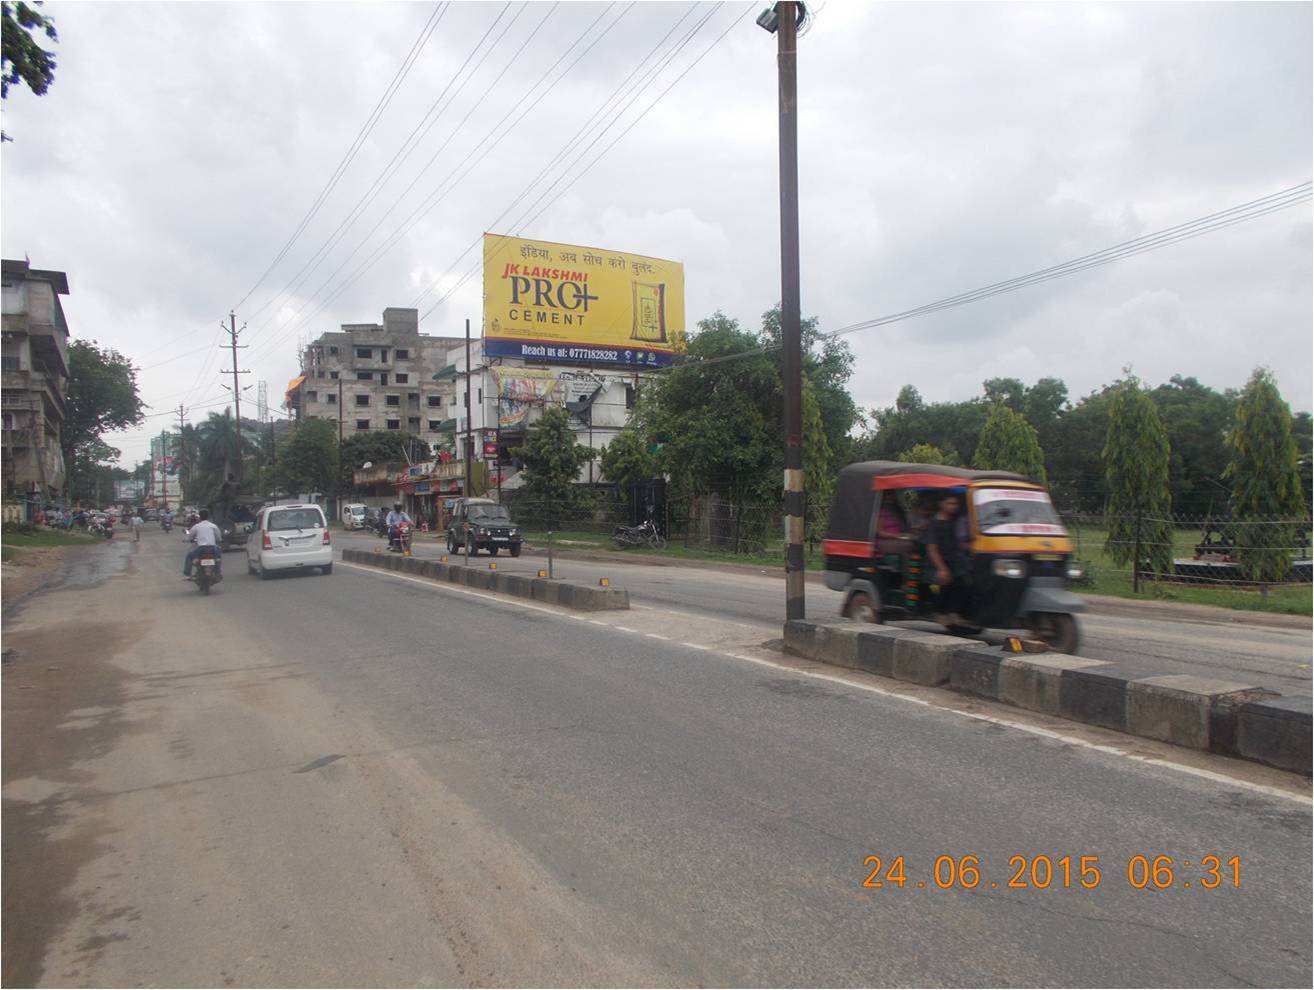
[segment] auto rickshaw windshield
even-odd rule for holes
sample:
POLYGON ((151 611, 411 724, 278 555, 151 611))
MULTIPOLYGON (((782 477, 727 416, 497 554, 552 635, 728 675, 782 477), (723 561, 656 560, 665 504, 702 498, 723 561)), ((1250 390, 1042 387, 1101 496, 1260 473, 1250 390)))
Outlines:
POLYGON ((990 536, 1011 535, 1033 535, 1066 536, 1066 530, 1054 509, 1047 492, 1026 489, 1003 488, 978 488, 973 493, 978 529, 981 534, 990 536))

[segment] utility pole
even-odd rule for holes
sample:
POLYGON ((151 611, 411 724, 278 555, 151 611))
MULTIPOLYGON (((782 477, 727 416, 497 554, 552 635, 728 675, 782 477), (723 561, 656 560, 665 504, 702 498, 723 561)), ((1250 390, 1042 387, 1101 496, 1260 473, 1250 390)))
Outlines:
POLYGON ((470 321, 467 317, 465 324, 465 352, 466 374, 465 406, 467 425, 465 443, 465 496, 470 497, 472 493, 472 469, 473 449, 471 403, 471 378, 472 374, 470 332, 470 321))
POLYGON ((167 431, 162 430, 161 437, 161 471, 162 493, 161 499, 164 508, 167 510, 168 506, 168 496, 167 479, 168 475, 167 466, 167 431))
POLYGON ((342 481, 343 469, 342 458, 343 436, 343 386, 339 371, 337 404, 338 408, 338 456, 339 462, 336 481, 336 509, 339 516, 341 516, 342 508, 342 481))
POLYGON ((231 373, 233 380, 231 390, 234 396, 236 436, 236 472, 239 491, 243 476, 242 435, 240 408, 240 394, 242 390, 239 379, 240 375, 250 373, 247 369, 239 370, 237 363, 237 351, 246 347, 237 343, 239 335, 245 328, 245 323, 241 331, 236 328, 234 313, 230 311, 230 325, 223 328, 230 336, 229 346, 232 356, 232 368, 231 373))
POLYGON ((787 0, 781 0, 771 12, 764 12, 757 23, 778 36, 779 155, 781 250, 781 314, 783 357, 784 429, 784 509, 786 600, 786 620, 805 619, 805 597, 804 520, 806 506, 804 484, 802 405, 801 340, 797 135, 797 27, 803 4, 787 0))
POLYGON ((182 466, 187 463, 185 453, 185 407, 181 402, 178 408, 179 424, 179 439, 177 472, 179 480, 179 489, 178 500, 181 509, 184 498, 184 491, 182 481, 182 466))

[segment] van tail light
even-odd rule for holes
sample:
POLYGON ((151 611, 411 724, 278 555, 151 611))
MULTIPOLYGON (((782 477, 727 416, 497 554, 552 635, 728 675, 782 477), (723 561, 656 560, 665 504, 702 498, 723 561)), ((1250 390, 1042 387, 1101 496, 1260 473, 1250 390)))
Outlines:
POLYGON ((273 548, 272 541, 267 531, 262 534, 262 549, 269 550, 273 548))
POLYGON ((323 532, 322 540, 322 544, 326 546, 330 545, 331 543, 329 530, 326 527, 323 532))

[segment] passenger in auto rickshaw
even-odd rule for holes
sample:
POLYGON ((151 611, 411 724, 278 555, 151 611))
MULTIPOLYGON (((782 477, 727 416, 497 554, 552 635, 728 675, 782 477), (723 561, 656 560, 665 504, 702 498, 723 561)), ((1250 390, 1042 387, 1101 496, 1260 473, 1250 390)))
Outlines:
POLYGON ((934 582, 939 588, 938 604, 940 613, 937 620, 949 626, 967 625, 961 614, 970 610, 970 589, 968 577, 971 568, 965 523, 966 519, 959 496, 953 492, 940 493, 937 512, 930 521, 923 538, 928 559, 933 567, 934 582))

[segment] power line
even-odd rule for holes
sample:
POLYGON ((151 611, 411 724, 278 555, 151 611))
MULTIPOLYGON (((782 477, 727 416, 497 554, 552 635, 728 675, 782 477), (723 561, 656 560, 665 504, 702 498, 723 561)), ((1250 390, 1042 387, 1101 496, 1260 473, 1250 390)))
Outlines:
POLYGON ((259 287, 287 253, 331 193, 374 128, 417 59, 419 52, 447 11, 449 4, 443 3, 435 7, 402 63, 364 124, 360 128, 348 150, 305 215, 281 250, 253 285, 234 306, 234 310, 240 307, 259 287))
MULTIPOLYGON (((482 54, 472 70, 466 75, 466 69, 513 4, 508 1, 473 47, 463 63, 458 68, 392 157, 370 184, 360 198, 321 246, 316 250, 288 284, 265 304, 250 315, 254 315, 285 294, 292 296, 327 257, 328 253, 341 239, 424 139, 483 64, 525 9, 524 4, 503 29, 501 34, 482 54), (459 78, 461 82, 454 92, 450 91, 459 78)), ((261 332, 276 315, 276 311, 256 330, 261 332)))
MULTIPOLYGON (((446 138, 426 163, 416 174, 406 188, 388 208, 374 225, 316 290, 311 293, 307 305, 313 302, 333 281, 342 270, 370 240, 387 219, 402 202, 460 131, 493 91, 497 85, 514 64, 519 57, 548 20, 559 4, 553 3, 547 13, 531 31, 494 79, 488 85, 483 92, 462 118, 451 131, 446 138)), ((381 191, 390 175, 386 176, 381 175, 372 192, 367 191, 369 203, 364 197, 356 206, 361 207, 360 211, 339 226, 333 237, 320 250, 324 251, 342 239, 349 227, 363 214, 364 210, 381 191)), ((461 84, 443 109, 449 108, 464 87, 474 76, 505 35, 525 8, 524 6, 506 26, 493 45, 489 47, 479 62, 461 84)), ((324 253, 319 258, 311 269, 317 268, 328 254, 324 253)), ((436 116, 421 136, 423 138, 437 121, 436 116)), ((402 161, 418 147, 419 141, 402 157, 402 161)), ((305 279, 301 279, 292 287, 293 293, 303 283, 305 279)), ((496 25, 496 20, 486 34, 491 32, 496 25)), ((260 329, 269 324, 267 319, 260 329)), ((402 162, 397 162, 398 170, 402 162)), ((394 161, 398 156, 394 155, 394 161)), ((307 278, 310 273, 306 272, 307 278)), ((392 175, 396 172, 394 168, 392 175)))
MULTIPOLYGON (((850 324, 818 335, 819 339, 829 339, 961 306, 1119 261, 1268 215, 1310 201, 1314 196, 1314 183, 1307 181, 1278 192, 1114 245, 1108 248, 1030 273, 950 296, 907 310, 850 324)), ((765 353, 779 346, 772 344, 718 357, 684 361, 672 367, 700 367, 765 353)))
MULTIPOLYGON (((277 342, 288 334, 305 326, 323 311, 402 239, 451 189, 455 183, 449 182, 454 170, 422 201, 422 205, 405 218, 393 232, 310 314, 289 327, 278 336, 267 340, 266 346, 277 342)), ((593 29, 617 5, 614 0, 604 10, 566 50, 518 102, 523 104, 536 89, 539 93, 523 110, 520 119, 549 94, 581 59, 612 30, 632 7, 632 3, 577 55, 567 68, 547 87, 541 85, 569 54, 591 33, 593 29)), ((515 122, 486 150, 485 154, 511 132, 517 122, 515 122)), ((501 120, 485 139, 501 125, 501 120)))
MULTIPOLYGON (((633 120, 629 124, 620 134, 616 135, 616 138, 600 152, 596 158, 577 175, 571 180, 560 188, 547 202, 544 202, 543 208, 542 208, 530 218, 530 222, 537 219, 544 211, 546 209, 559 199, 569 188, 599 162, 616 144, 638 124, 654 106, 656 106, 675 86, 682 79, 700 62, 716 47, 727 34, 731 33, 731 30, 735 29, 738 23, 738 20, 732 22, 724 32, 717 36, 715 40, 703 50, 703 53, 696 58, 687 66, 681 72, 681 74, 677 75, 663 91, 647 107, 633 120)), ((424 312, 420 318, 426 318, 442 305, 458 291, 468 281, 480 270, 482 262, 477 262, 470 270, 466 271, 447 292, 443 293, 443 296, 437 299, 431 307, 424 311, 424 312)), ((708 16, 704 18, 696 24, 689 34, 686 35, 665 60, 658 69, 657 72, 661 72, 665 67, 669 65, 675 54, 678 54, 687 44, 694 35, 699 32, 711 17, 711 13, 708 16)), ((567 174, 569 174, 570 167, 572 167, 580 161, 583 155, 579 155, 570 166, 566 167, 562 174, 546 188, 535 198, 526 211, 531 210, 541 202, 551 189, 555 185, 567 174)), ((476 238, 476 241, 472 242, 457 258, 448 269, 448 272, 444 272, 442 276, 439 276, 439 281, 447 277, 447 274, 451 269, 456 267, 456 263, 476 247, 480 241, 481 238, 476 238)), ((619 120, 621 115, 636 101, 632 99, 628 104, 625 104, 606 127, 602 129, 602 133, 606 133, 607 130, 619 120)), ((494 221, 494 225, 501 221, 512 208, 514 208, 515 202, 520 200, 529 189, 532 188, 533 183, 524 190, 521 195, 512 200, 512 205, 508 208, 494 221)), ((524 227, 524 217, 526 214, 522 213, 519 221, 512 225, 512 226, 524 227)), ((595 141, 590 143, 589 148, 593 147, 594 143, 598 143, 596 138, 595 141)), ((589 149, 585 149, 585 155, 589 149)), ((719 9, 720 4, 715 8, 719 9)), ((535 182, 537 181, 537 177, 535 177, 535 182)), ((715 10, 711 12, 715 14, 715 10)))

